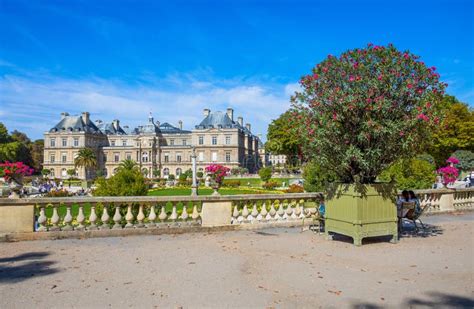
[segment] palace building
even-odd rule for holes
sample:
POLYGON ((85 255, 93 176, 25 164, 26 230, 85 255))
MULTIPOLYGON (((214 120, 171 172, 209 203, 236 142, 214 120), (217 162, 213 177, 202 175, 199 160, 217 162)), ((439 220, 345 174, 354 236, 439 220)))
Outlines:
MULTIPOLYGON (((99 174, 108 177, 114 174, 122 161, 126 159, 135 160, 146 177, 162 177, 167 178, 170 174, 177 176, 192 167, 191 157, 194 149, 196 157, 198 171, 203 171, 205 167, 213 163, 221 164, 230 168, 239 167, 245 167, 252 173, 257 171, 260 166, 259 148, 259 138, 251 132, 251 126, 248 122, 244 127, 243 117, 234 118, 234 111, 231 107, 225 112, 217 111, 212 113, 210 109, 204 109, 203 121, 190 130, 184 130, 181 120, 176 127, 166 122, 162 123, 155 121, 151 113, 146 122, 135 128, 121 125, 120 121, 105 122, 101 120, 91 120, 88 111, 76 116, 61 112, 61 119, 54 127, 44 134, 44 168, 51 170, 51 177, 68 178, 67 170, 74 169, 74 160, 80 149, 85 147, 93 149, 96 154, 98 167, 88 172, 87 177, 93 177, 99 174)), ((78 178, 85 179, 87 174, 84 168, 78 168, 76 172, 78 178)))

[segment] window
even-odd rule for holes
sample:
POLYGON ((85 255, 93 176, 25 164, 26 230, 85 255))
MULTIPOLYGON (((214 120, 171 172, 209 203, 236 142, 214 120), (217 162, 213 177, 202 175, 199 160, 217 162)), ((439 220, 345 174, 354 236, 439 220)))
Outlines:
POLYGON ((120 160, 120 154, 118 153, 114 153, 114 162, 119 162, 120 160))
POLYGON ((122 140, 122 146, 127 146, 127 140, 122 140))
POLYGON ((176 160, 177 162, 181 162, 182 161, 182 157, 180 153, 179 152, 176 156, 176 160))
POLYGON ((55 177, 55 173, 54 169, 50 169, 50 176, 54 178, 55 177))
POLYGON ((55 161, 55 156, 56 155, 52 154, 50 156, 50 163, 54 163, 55 161))
POLYGON ((212 145, 217 145, 217 136, 212 136, 212 145))
POLYGON ((211 158, 212 162, 216 162, 217 160, 217 152, 212 152, 212 157, 211 158))
POLYGON ((74 147, 78 147, 79 145, 79 138, 74 138, 73 143, 73 145, 74 147))
POLYGON ((61 161, 62 163, 66 163, 67 161, 67 154, 66 153, 62 153, 61 156, 61 161))
POLYGON ((164 168, 163 171, 163 176, 168 176, 169 174, 169 169, 168 168, 164 168))
POLYGON ((170 145, 173 146, 174 144, 174 139, 170 139, 170 145))
POLYGON ((144 152, 142 155, 142 162, 148 162, 148 152, 144 152))
POLYGON ((111 140, 111 146, 115 146, 116 144, 115 140, 111 140))
POLYGON ((55 147, 55 138, 51 138, 50 142, 50 146, 53 147, 55 147))
POLYGON ((177 168, 176 171, 176 176, 180 176, 182 173, 182 169, 181 168, 177 168))
POLYGON ((230 145, 231 143, 231 136, 227 136, 226 135, 225 140, 226 145, 230 145))
POLYGON ((165 163, 169 162, 169 154, 165 154, 164 157, 164 161, 165 163))
POLYGON ((64 167, 61 171, 61 177, 67 177, 67 171, 64 167))
POLYGON ((203 145, 204 143, 204 136, 199 136, 198 141, 199 145, 203 145))
POLYGON ((132 154, 130 153, 126 153, 126 158, 127 160, 131 160, 132 158, 132 154))
POLYGON ((62 138, 62 147, 67 147, 67 139, 66 138, 62 138))
POLYGON ((182 141, 182 145, 186 146, 187 144, 187 140, 183 139, 182 141))
POLYGON ((230 152, 226 152, 225 156, 226 162, 230 162, 231 160, 231 153, 230 152))
POLYGON ((204 161, 204 152, 199 152, 198 155, 198 159, 200 162, 204 161))

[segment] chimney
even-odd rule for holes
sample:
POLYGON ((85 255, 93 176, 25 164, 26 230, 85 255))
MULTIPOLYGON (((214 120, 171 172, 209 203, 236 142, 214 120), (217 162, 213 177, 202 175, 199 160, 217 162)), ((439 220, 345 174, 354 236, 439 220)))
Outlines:
POLYGON ((82 115, 82 119, 85 124, 88 124, 90 120, 89 121, 90 116, 90 113, 88 112, 83 112, 82 115))
POLYGON ((206 109, 203 110, 204 117, 210 116, 209 115, 211 111, 211 110, 206 108, 206 109))
POLYGON ((69 116, 69 113, 65 112, 62 112, 61 115, 61 120, 65 118, 67 116, 69 116))
POLYGON ((232 108, 227 108, 227 115, 233 122, 234 118, 233 119, 234 110, 232 108))
POLYGON ((181 131, 183 127, 183 123, 180 119, 178 123, 179 124, 179 128, 181 131))
POLYGON ((112 121, 113 125, 113 128, 114 126, 115 130, 118 130, 119 128, 119 122, 121 122, 117 119, 116 119, 112 121))
POLYGON ((247 130, 250 131, 251 131, 251 125, 252 124, 248 123, 246 125, 247 130))
POLYGON ((243 117, 239 116, 238 118, 238 122, 240 126, 243 126, 243 117))

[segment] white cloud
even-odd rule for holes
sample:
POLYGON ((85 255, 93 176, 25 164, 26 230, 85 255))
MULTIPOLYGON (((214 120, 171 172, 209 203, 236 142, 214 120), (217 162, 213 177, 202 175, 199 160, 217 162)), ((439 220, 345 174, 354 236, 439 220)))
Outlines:
POLYGON ((227 107, 233 107, 236 116, 244 116, 244 121, 252 124, 253 132, 265 134, 269 122, 290 107, 289 97, 297 88, 298 84, 278 85, 267 85, 260 83, 249 84, 238 80, 214 80, 207 78, 202 80, 184 75, 174 75, 171 79, 157 80, 151 83, 135 85, 123 82, 93 78, 86 80, 77 80, 46 76, 33 76, 5 75, 0 78, 0 111, 1 120, 11 130, 17 129, 25 132, 33 138, 41 138, 44 131, 55 125, 61 112, 68 112, 72 114, 78 114, 83 111, 89 111, 93 119, 108 121, 118 118, 125 125, 136 126, 147 121, 148 112, 152 111, 156 120, 176 124, 179 120, 183 120, 185 128, 191 129, 202 120, 202 109, 207 108, 224 111, 227 107))

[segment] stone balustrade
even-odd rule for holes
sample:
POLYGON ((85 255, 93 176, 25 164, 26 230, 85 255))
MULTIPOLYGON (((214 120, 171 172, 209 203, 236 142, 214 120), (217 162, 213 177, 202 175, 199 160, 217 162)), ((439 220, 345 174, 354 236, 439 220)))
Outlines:
MULTIPOLYGON (((199 229, 212 227, 251 228, 284 225, 299 225, 308 217, 317 213, 317 207, 321 197, 321 193, 298 193, 296 194, 274 194, 219 196, 177 196, 153 197, 149 196, 133 197, 86 197, 50 198, 0 199, 0 234, 6 235, 18 233, 48 233, 58 235, 68 232, 78 235, 76 231, 91 233, 95 235, 122 235, 120 231, 171 230, 177 231, 193 228, 199 229)), ((419 190, 415 191, 422 206, 431 205, 427 213, 432 213, 474 209, 474 188, 463 189, 419 190)))

